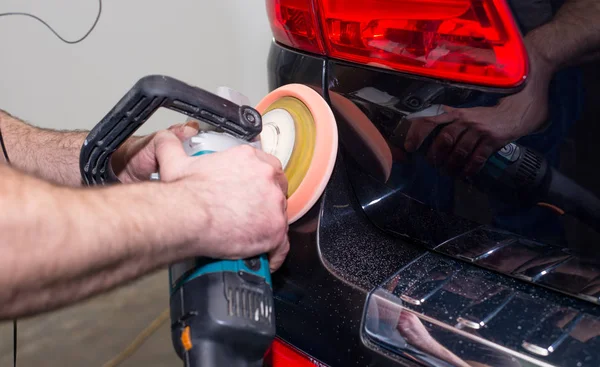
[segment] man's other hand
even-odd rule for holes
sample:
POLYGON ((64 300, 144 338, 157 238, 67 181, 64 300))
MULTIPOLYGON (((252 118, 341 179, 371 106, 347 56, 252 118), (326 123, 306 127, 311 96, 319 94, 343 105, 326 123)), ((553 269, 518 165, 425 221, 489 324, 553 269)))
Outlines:
POLYGON ((214 258, 229 259, 247 258, 265 253, 269 254, 271 271, 280 267, 289 251, 287 207, 286 193, 288 184, 280 162, 277 158, 249 145, 244 145, 208 155, 191 157, 186 154, 178 136, 171 131, 160 131, 152 141, 160 169, 161 181, 176 189, 172 191, 172 202, 181 213, 186 213, 187 220, 182 223, 179 230, 183 232, 191 256, 206 256, 214 258))
MULTIPOLYGON (((155 152, 155 145, 153 141, 157 136, 157 132, 146 136, 130 138, 121 145, 113 155, 111 162, 114 172, 122 183, 133 183, 148 180, 151 174, 158 171, 158 163, 155 152)), ((199 125, 195 122, 189 122, 184 124, 179 124, 171 126, 168 130, 172 132, 179 138, 180 142, 199 133, 199 125)))

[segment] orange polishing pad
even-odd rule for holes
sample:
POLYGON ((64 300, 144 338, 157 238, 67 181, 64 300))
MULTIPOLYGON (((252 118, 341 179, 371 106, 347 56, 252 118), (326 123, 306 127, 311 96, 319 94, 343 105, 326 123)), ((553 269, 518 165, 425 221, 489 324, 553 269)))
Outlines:
MULTIPOLYGON (((256 106, 256 110, 262 115, 265 120, 266 112, 270 114, 268 120, 275 121, 278 138, 282 148, 278 150, 278 157, 281 161, 287 176, 301 173, 303 176, 288 194, 288 220, 290 224, 296 221, 309 211, 322 194, 331 176, 337 156, 338 142, 338 132, 334 116, 326 101, 314 90, 304 85, 298 84, 288 84, 277 89, 270 93, 256 106), (308 111, 309 117, 301 124, 293 119, 302 116, 303 109, 308 111), (297 163, 297 155, 309 157, 305 169, 303 163, 297 163), (295 103, 282 103, 278 105, 278 101, 291 99, 295 103), (312 152, 297 152, 306 149, 312 150, 312 152), (299 141, 306 138, 311 141, 299 141), (306 120, 310 120, 308 128, 306 120), (289 172, 290 168, 296 172, 289 172)), ((261 140, 269 138, 273 142, 273 133, 269 135, 261 136, 261 140)))

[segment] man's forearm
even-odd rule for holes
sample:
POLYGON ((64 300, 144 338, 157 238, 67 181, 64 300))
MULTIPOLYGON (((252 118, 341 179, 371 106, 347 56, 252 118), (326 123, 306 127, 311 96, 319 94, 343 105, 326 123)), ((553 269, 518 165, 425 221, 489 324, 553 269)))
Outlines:
POLYGON ((0 293, 0 319, 17 318, 51 310, 80 300, 117 286, 167 264, 182 256, 182 246, 177 245, 185 242, 174 229, 179 220, 163 209, 169 207, 170 195, 164 193, 167 183, 147 183, 90 189, 70 188, 53 185, 0 164, 0 293), (162 210, 156 210, 158 204, 162 210))
POLYGON ((577 64, 594 57, 600 56, 600 0, 567 0, 551 21, 531 31, 526 37, 527 45, 533 48, 537 55, 543 58, 553 72, 570 65, 577 64))
POLYGON ((82 184, 79 168, 79 152, 87 135, 86 131, 57 131, 39 128, 28 124, 0 110, 0 128, 11 163, 16 168, 53 182, 66 185, 75 186, 82 184))

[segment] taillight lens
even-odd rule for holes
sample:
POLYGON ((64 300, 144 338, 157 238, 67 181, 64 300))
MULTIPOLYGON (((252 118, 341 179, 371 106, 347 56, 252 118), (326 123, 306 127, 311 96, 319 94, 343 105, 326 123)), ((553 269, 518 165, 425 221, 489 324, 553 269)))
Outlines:
MULTIPOLYGON (((504 0, 313 0, 316 7, 314 14, 320 20, 322 43, 326 54, 333 58, 368 65, 383 67, 403 72, 459 82, 498 87, 513 87, 522 83, 528 71, 527 58, 521 35, 510 10, 504 0)), ((310 9, 310 0, 299 1, 269 0, 280 5, 302 3, 305 9, 310 9)), ((287 42, 275 33, 275 39, 292 47, 303 49, 298 43, 287 42)), ((320 41, 312 41, 312 47, 320 41)))
POLYGON ((317 17, 314 5, 312 0, 267 0, 267 14, 269 18, 273 35, 276 40, 288 46, 319 54, 325 54, 324 50, 317 17))
POLYGON ((265 357, 263 367, 320 367, 325 366, 325 365, 315 360, 288 344, 278 339, 275 339, 265 357))

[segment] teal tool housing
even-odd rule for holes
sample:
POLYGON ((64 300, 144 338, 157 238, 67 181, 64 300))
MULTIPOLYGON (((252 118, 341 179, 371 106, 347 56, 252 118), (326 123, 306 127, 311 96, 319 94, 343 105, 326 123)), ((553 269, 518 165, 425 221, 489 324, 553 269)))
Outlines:
MULTIPOLYGON (((251 274, 264 279, 267 284, 272 288, 272 283, 267 255, 266 254, 254 259, 224 260, 201 258, 196 259, 194 263, 190 263, 190 269, 185 271, 183 275, 177 275, 178 279, 174 279, 173 270, 171 266, 169 273, 169 282, 171 290, 171 295, 174 293, 185 283, 207 274, 227 272, 238 273, 243 272, 251 274)), ((191 156, 199 156, 214 153, 214 150, 200 150, 191 156)))
POLYGON ((272 288, 272 282, 267 255, 262 255, 257 258, 260 266, 249 264, 249 260, 223 260, 203 258, 196 259, 195 266, 178 279, 173 279, 173 272, 169 270, 169 282, 171 285, 171 295, 177 291, 182 285, 204 275, 217 273, 230 272, 239 274, 241 272, 248 273, 264 279, 267 284, 272 288))

